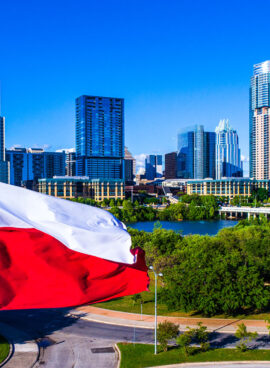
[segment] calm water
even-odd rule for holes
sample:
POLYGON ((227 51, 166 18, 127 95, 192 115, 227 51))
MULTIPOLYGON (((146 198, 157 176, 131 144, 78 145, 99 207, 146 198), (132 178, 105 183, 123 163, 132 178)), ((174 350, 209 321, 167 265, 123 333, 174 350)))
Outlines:
MULTIPOLYGON (((231 227, 236 225, 238 221, 228 220, 204 220, 200 221, 182 221, 178 222, 166 221, 160 221, 162 228, 168 230, 181 231, 183 235, 194 234, 198 234, 203 235, 207 234, 209 235, 213 235, 217 234, 219 230, 227 227, 231 227)), ((139 222, 127 225, 138 230, 143 230, 147 232, 152 232, 156 221, 152 221, 150 222, 139 222)))

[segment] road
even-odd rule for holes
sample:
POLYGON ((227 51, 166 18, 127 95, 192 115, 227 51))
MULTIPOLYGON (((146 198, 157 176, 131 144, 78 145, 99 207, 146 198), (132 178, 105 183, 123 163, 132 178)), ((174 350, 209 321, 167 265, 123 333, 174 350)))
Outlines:
MULTIPOLYGON (((153 343, 153 331, 144 329, 135 329, 121 326, 117 326, 92 322, 81 319, 76 315, 70 314, 68 309, 58 309, 54 310, 0 311, 0 321, 15 327, 26 332, 31 339, 38 341, 40 348, 40 356, 35 368, 89 368, 93 367, 98 368, 115 368, 117 361, 116 355, 113 349, 113 345, 119 341, 131 341, 153 343)), ((20 343, 23 341, 14 341, 14 343, 20 343)))
MULTIPOLYGON (((116 356, 112 348, 115 343, 120 341, 149 343, 153 343, 153 330, 149 329, 135 328, 98 323, 85 320, 74 314, 68 309, 52 309, 50 310, 4 311, 0 311, 0 321, 22 330, 26 332, 31 338, 39 342, 40 350, 40 356, 35 368, 39 368, 43 367, 48 368, 113 368, 116 366, 116 356)), ((212 347, 234 347, 237 340, 232 334, 212 333, 210 336, 210 342, 212 347)), ((270 348, 270 344, 269 337, 265 335, 260 335, 255 343, 258 348, 270 348)))

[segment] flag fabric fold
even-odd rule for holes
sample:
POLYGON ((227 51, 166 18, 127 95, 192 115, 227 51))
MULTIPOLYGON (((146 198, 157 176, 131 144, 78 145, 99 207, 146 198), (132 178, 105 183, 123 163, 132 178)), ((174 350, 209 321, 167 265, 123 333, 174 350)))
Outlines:
POLYGON ((67 307, 104 301, 114 298, 141 292, 147 289, 149 281, 143 252, 140 248, 131 250, 131 239, 124 225, 108 212, 94 207, 60 199, 10 185, 0 183, 0 310, 17 309, 67 307))

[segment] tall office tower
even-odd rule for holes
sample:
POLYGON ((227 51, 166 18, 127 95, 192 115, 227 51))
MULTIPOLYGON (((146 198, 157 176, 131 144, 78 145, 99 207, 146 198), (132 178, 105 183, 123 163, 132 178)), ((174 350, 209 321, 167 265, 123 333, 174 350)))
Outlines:
POLYGON ((249 132, 250 166, 250 177, 256 179, 270 179, 270 60, 254 65, 253 76, 251 77, 250 98, 250 113, 249 132))
POLYGON ((5 118, 0 116, 0 182, 7 183, 9 183, 9 165, 7 161, 6 163, 5 156, 5 118))
POLYGON ((203 179, 204 177, 205 165, 204 144, 204 129, 202 125, 199 125, 195 127, 194 134, 194 178, 199 179, 203 179))
POLYGON ((177 165, 177 178, 186 178, 186 179, 195 177, 194 176, 194 131, 182 131, 184 132, 178 134, 178 142, 177 165))
POLYGON ((115 98, 91 96, 84 95, 76 99, 76 174, 79 176, 87 175, 92 179, 124 179, 124 100, 120 98, 115 98))
POLYGON ((133 184, 136 172, 136 161, 135 159, 126 147, 125 148, 125 155, 124 159, 125 167, 125 184, 130 185, 132 185, 133 184))
POLYGON ((162 155, 147 155, 145 161, 145 173, 146 179, 151 180, 155 179, 156 178, 162 177, 162 155))
POLYGON ((216 179, 222 179, 222 177, 243 177, 243 172, 241 164, 241 154, 239 146, 239 140, 237 132, 230 126, 228 120, 220 120, 218 127, 215 129, 216 135, 216 179))
POLYGON ((216 148, 215 150, 216 142, 216 133, 214 132, 205 132, 204 135, 204 161, 205 159, 204 166, 204 177, 207 178, 212 178, 214 179, 216 175, 215 173, 216 155, 216 148))
POLYGON ((0 161, 5 161, 5 118, 0 116, 0 161))
POLYGON ((165 154, 165 179, 172 179, 177 178, 177 152, 173 152, 165 154))
POLYGON ((177 178, 189 178, 202 179, 208 177, 215 178, 215 132, 205 132, 203 125, 198 125, 188 131, 178 134, 178 137, 177 178))

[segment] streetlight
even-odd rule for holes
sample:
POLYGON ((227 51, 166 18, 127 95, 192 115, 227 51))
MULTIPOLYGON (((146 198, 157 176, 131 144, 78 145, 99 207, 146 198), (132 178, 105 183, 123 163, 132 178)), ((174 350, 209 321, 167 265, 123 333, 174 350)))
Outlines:
POLYGON ((153 271, 155 276, 155 349, 154 353, 156 356, 157 352, 157 277, 159 276, 163 276, 163 274, 161 273, 157 274, 154 270, 153 266, 150 266, 149 269, 153 271))

